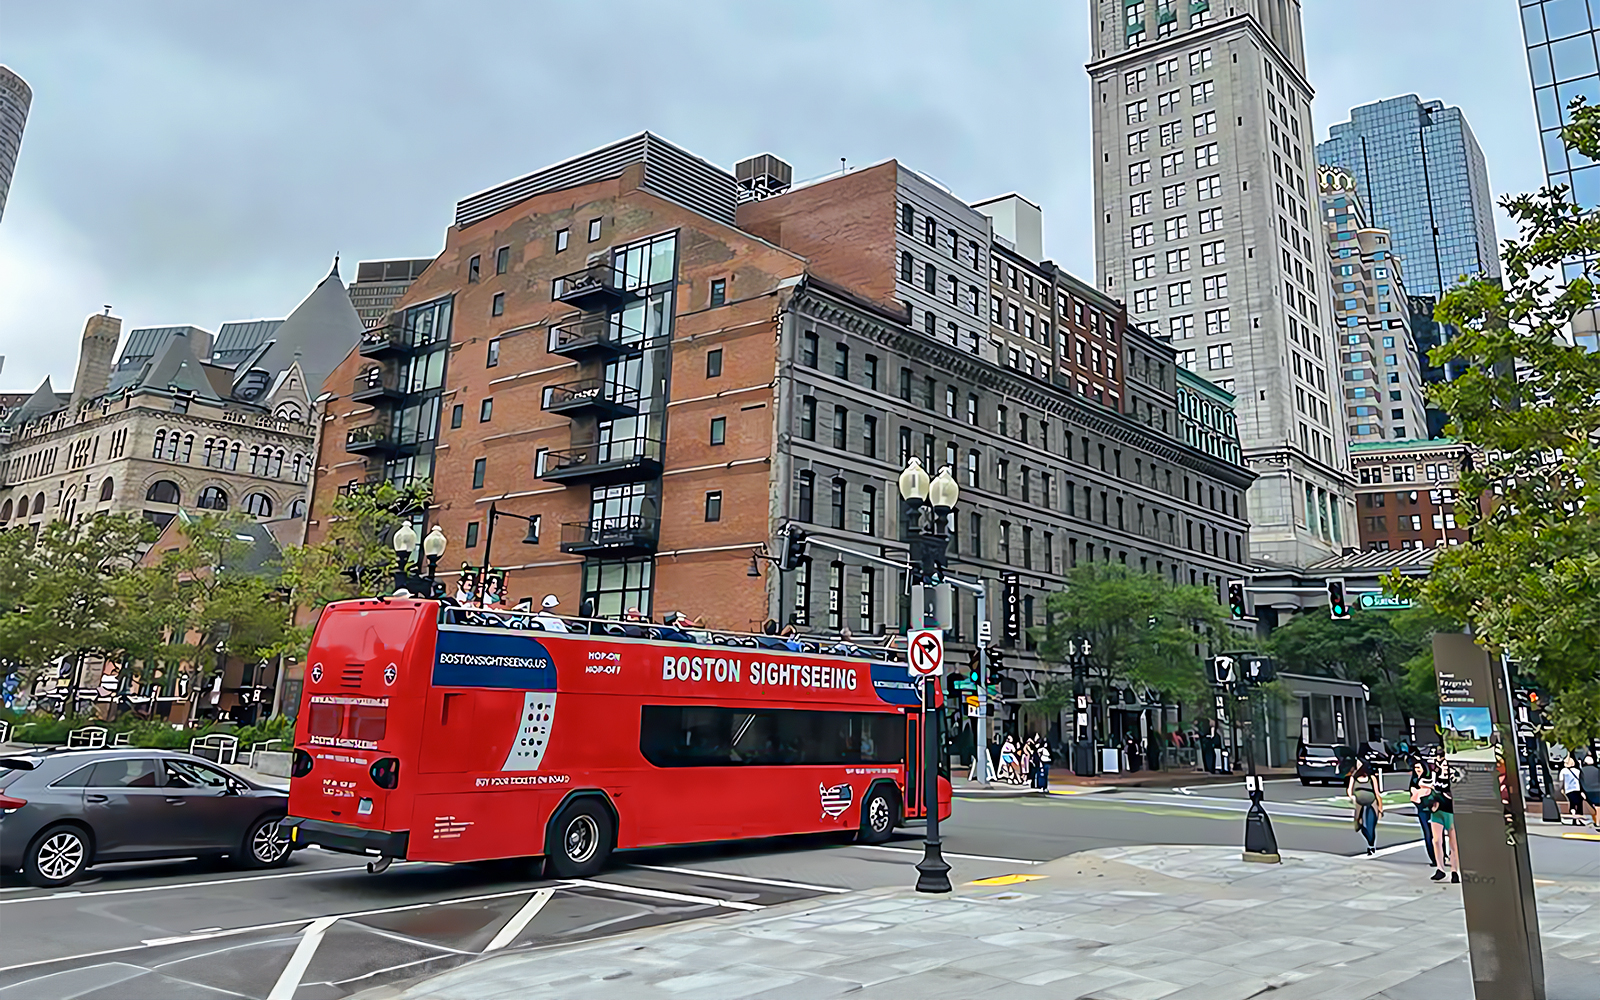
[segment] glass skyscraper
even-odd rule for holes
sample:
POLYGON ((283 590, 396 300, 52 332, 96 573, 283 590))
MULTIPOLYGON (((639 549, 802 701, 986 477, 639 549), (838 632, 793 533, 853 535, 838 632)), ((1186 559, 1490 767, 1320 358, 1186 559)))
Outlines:
POLYGON ((1353 109, 1349 121, 1331 126, 1329 139, 1315 147, 1320 165, 1342 167, 1356 178, 1357 189, 1374 226, 1391 230, 1395 255, 1403 261, 1409 293, 1436 298, 1466 276, 1500 277, 1491 192, 1484 155, 1461 111, 1437 101, 1422 102, 1416 95, 1404 95, 1353 109))
MULTIPOLYGON (((1563 146, 1558 129, 1568 122, 1567 109, 1573 99, 1582 95, 1590 105, 1600 105, 1600 68, 1597 64, 1596 35, 1600 25, 1600 0, 1521 0, 1523 28, 1547 177, 1551 185, 1569 185, 1572 198, 1585 209, 1600 208, 1600 165, 1563 146)), ((1600 350, 1600 337, 1593 313, 1578 317, 1572 332, 1576 342, 1591 351, 1600 350)), ((1570 277, 1584 266, 1579 261, 1564 265, 1565 277, 1570 277)))

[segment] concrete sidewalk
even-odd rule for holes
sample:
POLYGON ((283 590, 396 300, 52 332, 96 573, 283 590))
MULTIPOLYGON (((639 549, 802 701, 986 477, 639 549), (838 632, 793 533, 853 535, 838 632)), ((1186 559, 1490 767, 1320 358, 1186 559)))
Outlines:
MULTIPOLYGON (((1472 997, 1459 886, 1429 882, 1421 869, 1325 854, 1288 853, 1279 867, 1243 863, 1236 848, 1137 847, 1105 849, 1072 855, 1003 879, 963 885, 949 896, 924 896, 907 889, 872 890, 629 933, 585 944, 541 948, 481 961, 406 987, 385 987, 357 995, 360 1000, 492 1000, 500 998, 758 1000, 809 1000, 848 996, 865 1000, 968 998, 1064 1000, 1245 1000, 1265 993, 1277 1000, 1450 1000, 1472 997)), ((1600 1000, 1600 882, 1576 880, 1544 884, 1538 889, 1549 1000, 1600 1000)))

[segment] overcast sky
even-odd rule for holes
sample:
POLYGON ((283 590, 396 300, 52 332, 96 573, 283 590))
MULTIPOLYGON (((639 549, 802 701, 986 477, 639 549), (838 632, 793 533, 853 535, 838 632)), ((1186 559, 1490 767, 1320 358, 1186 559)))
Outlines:
MULTIPOLYGON (((84 318, 108 303, 129 328, 285 316, 325 274, 336 251, 348 281, 358 260, 436 255, 459 197, 646 128, 726 167, 748 154, 770 150, 793 164, 797 180, 894 156, 972 201, 1016 189, 1044 206, 1047 256, 1093 280, 1087 74, 1089 4, 1080 0, 722 2, 643 0, 438 3, 274 0, 268 3, 5 0, 0 5, 0 59, 29 81, 35 96, 0 233, 0 390, 32 389, 46 373, 69 386, 84 318)), ((1305 31, 1319 140, 1353 106, 1409 92, 1462 107, 1487 155, 1494 193, 1535 189, 1543 179, 1515 0, 1310 0, 1305 31)))

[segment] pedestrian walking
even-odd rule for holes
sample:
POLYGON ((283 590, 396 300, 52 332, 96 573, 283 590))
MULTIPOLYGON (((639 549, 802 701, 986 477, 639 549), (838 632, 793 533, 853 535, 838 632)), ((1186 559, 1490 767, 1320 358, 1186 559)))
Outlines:
POLYGON ((1037 750, 1037 778, 1036 787, 1043 791, 1049 791, 1049 772, 1052 761, 1052 754, 1046 739, 1040 738, 1037 750))
POLYGON ((1580 788, 1590 808, 1592 816, 1591 823, 1595 828, 1600 829, 1600 768, 1593 753, 1588 753, 1579 769, 1580 788))
POLYGON ((1358 759, 1349 779, 1347 791, 1354 805, 1354 819, 1356 827, 1367 841, 1366 853, 1370 856, 1375 853, 1375 841, 1376 825, 1383 809, 1380 781, 1365 760, 1358 759))
POLYGON ((1576 825, 1582 825, 1585 808, 1584 798, 1581 788, 1581 774, 1576 760, 1570 755, 1564 759, 1559 775, 1562 789, 1567 801, 1572 822, 1576 825))
POLYGON ((999 778, 1009 783, 1021 784, 1022 780, 1018 768, 1018 758, 1016 745, 1012 737, 1008 735, 1005 738, 1000 751, 999 778))
POLYGON ((1448 765, 1445 761, 1439 760, 1426 781, 1428 789, 1427 801, 1430 809, 1430 824, 1432 828, 1432 841, 1436 860, 1434 873, 1430 878, 1434 881, 1443 881, 1446 877, 1443 861, 1447 856, 1451 870, 1449 876, 1451 882, 1460 883, 1458 857, 1448 765))
POLYGON ((1434 849, 1431 825, 1431 808, 1426 801, 1428 791, 1426 785, 1429 774, 1426 764, 1419 759, 1413 762, 1409 783, 1409 797, 1415 807, 1430 865, 1438 867, 1434 849))

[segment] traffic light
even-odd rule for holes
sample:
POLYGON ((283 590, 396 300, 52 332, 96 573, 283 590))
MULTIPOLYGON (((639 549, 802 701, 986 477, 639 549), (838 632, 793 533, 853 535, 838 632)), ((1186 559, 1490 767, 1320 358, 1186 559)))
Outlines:
POLYGON ((1243 660, 1242 678, 1249 684, 1262 684, 1271 682, 1276 676, 1276 668, 1275 663, 1270 657, 1262 656, 1245 656, 1243 660))
POLYGON ((1017 679, 1006 673, 999 673, 997 677, 1001 700, 1016 700, 1019 696, 1019 687, 1017 679))
POLYGON ((1245 584, 1243 580, 1229 580, 1227 586, 1228 601, 1232 620, 1244 620, 1247 616, 1247 609, 1245 599, 1245 584))
POLYGON ((1350 610, 1346 597, 1346 582, 1344 578, 1330 578, 1326 582, 1330 618, 1336 620, 1348 620, 1351 616, 1350 610))
POLYGON ((982 648, 975 646, 969 655, 968 664, 968 670, 971 677, 977 682, 982 682, 982 648))
POLYGON ((807 532, 790 524, 783 532, 785 539, 783 550, 778 564, 780 571, 791 571, 799 567, 806 555, 807 532))
POLYGON ((1237 666, 1234 658, 1226 656, 1215 656, 1209 662, 1211 683, 1221 686, 1230 686, 1237 682, 1237 666))

